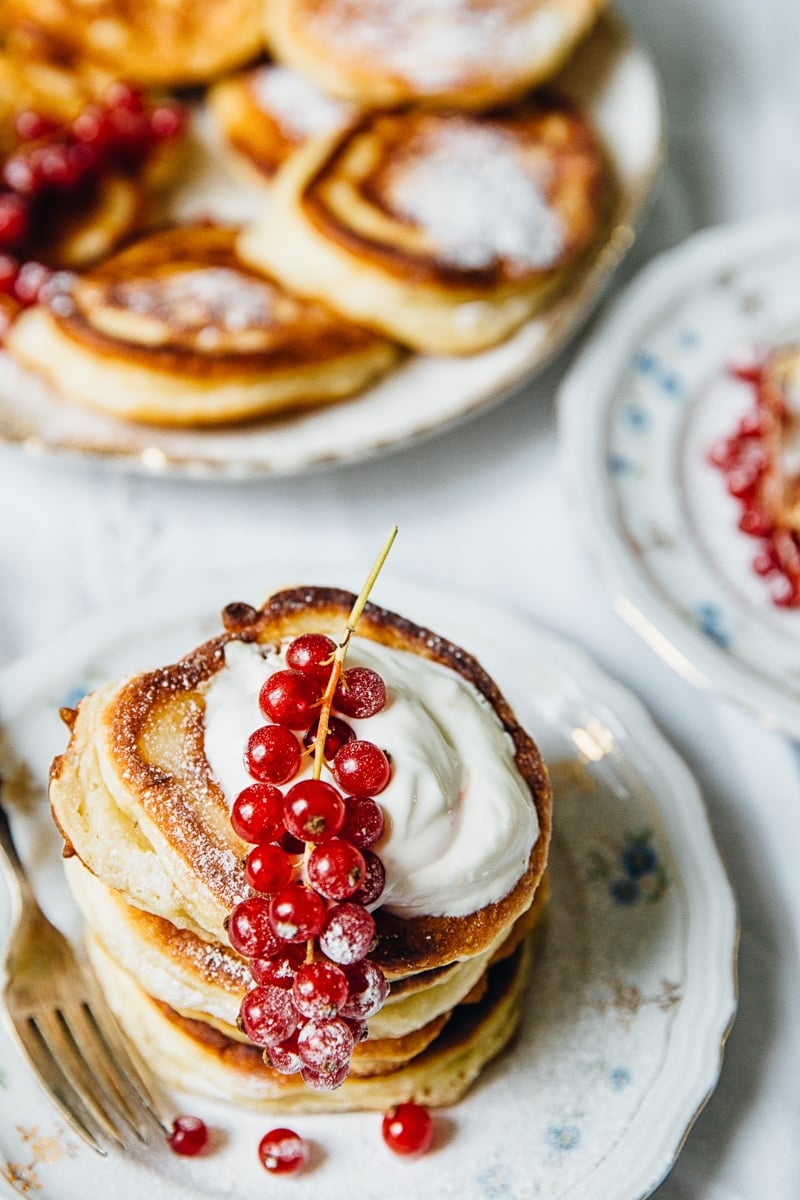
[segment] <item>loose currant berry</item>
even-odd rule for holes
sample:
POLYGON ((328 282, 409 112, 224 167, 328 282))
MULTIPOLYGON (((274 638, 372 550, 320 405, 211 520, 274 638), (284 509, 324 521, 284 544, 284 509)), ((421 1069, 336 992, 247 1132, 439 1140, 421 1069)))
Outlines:
POLYGON ((280 950, 274 956, 253 958, 249 960, 250 971, 256 983, 291 988, 296 972, 305 961, 306 947, 301 943, 288 943, 280 939, 280 950))
POLYGON ((340 711, 353 718, 368 718, 385 708, 387 697, 385 683, 378 673, 368 667, 354 667, 345 670, 335 692, 334 704, 340 711))
POLYGON ((271 894, 285 888, 292 880, 295 869, 291 858, 282 848, 269 842, 254 846, 248 855, 245 868, 245 876, 248 883, 256 892, 271 894))
POLYGON ((339 750, 333 762, 333 774, 342 790, 349 793, 360 793, 371 797, 380 793, 385 789, 391 777, 391 768, 385 753, 371 742, 358 740, 348 743, 339 750))
POLYGON ((301 1029, 298 1038, 298 1053, 305 1067, 322 1075, 335 1075, 344 1067, 348 1066, 355 1042, 352 1031, 341 1018, 335 1017, 327 1020, 309 1020, 301 1029))
POLYGON ((305 964, 297 972, 292 987, 292 994, 295 1007, 303 1016, 316 1020, 328 1019, 335 1016, 348 999, 349 991, 348 979, 340 968, 329 963, 319 961, 305 964))
POLYGON ((277 1045, 265 1048, 264 1055, 264 1061, 280 1073, 288 1075, 295 1074, 301 1071, 303 1064, 297 1051, 297 1039, 299 1032, 299 1028, 287 1039, 277 1045))
POLYGON ((324 925, 319 937, 319 945, 324 954, 335 963, 345 966, 350 966, 366 957, 372 947, 376 931, 374 919, 366 909, 355 903, 346 903, 337 905, 330 909, 326 916, 324 925))
POLYGON ((261 897, 249 897, 238 904, 231 913, 227 923, 227 935, 232 948, 246 958, 262 958, 272 957, 285 947, 274 931, 270 919, 270 902, 261 897))
POLYGON ((431 1114, 425 1106, 408 1101, 389 1110, 385 1115, 382 1122, 382 1136, 387 1146, 397 1154, 406 1156, 422 1154, 429 1148, 433 1140, 434 1129, 431 1114))
POLYGON ((293 1130, 285 1128, 276 1128, 264 1135, 259 1143, 258 1154, 262 1165, 269 1173, 277 1175, 295 1173, 304 1166, 308 1158, 308 1146, 293 1130))
POLYGON ((291 942, 305 942, 318 935, 324 922, 325 909, 321 898, 308 888, 300 885, 293 885, 275 894, 269 904, 269 910, 271 926, 277 936, 291 942))
POLYGON ((300 636, 292 641, 286 650, 286 661, 288 666, 311 676, 323 685, 327 684, 331 671, 331 660, 336 650, 336 643, 324 634, 307 633, 300 636))
POLYGON ((388 994, 388 985, 381 969, 371 959, 365 959, 351 966, 343 968, 348 980, 350 991, 348 999, 340 1011, 340 1016, 345 1017, 366 1020, 380 1010, 388 994))
POLYGON ((235 799, 231 811, 230 820, 235 833, 245 841, 251 843, 272 842, 281 836, 284 830, 283 821, 283 795, 273 783, 254 783, 243 790, 235 799))
POLYGON ((361 852, 365 863, 364 874, 361 885, 350 897, 351 901, 359 905, 367 906, 376 902, 384 890, 386 875, 384 865, 379 857, 371 851, 366 849, 361 852))
POLYGON ((289 991, 283 988, 266 985, 257 985, 244 995, 239 1012, 239 1025, 248 1038, 256 1044, 265 1047, 282 1043, 293 1033, 298 1023, 298 1016, 289 991))
POLYGON ((174 137, 182 131, 186 123, 185 110, 179 105, 172 103, 163 103, 155 107, 149 114, 149 125, 150 131, 155 138, 160 140, 174 137))
MULTIPOLYGON (((356 739, 355 731, 346 722, 334 716, 330 716, 325 740, 324 755, 326 760, 331 761, 342 747, 349 742, 356 739)), ((303 743, 309 749, 314 748, 320 721, 316 720, 303 737, 303 743)))
POLYGON ((321 695, 320 685, 314 678, 300 671, 294 670, 278 670, 271 675, 262 686, 259 696, 260 707, 265 716, 284 727, 294 729, 302 729, 308 727, 316 715, 321 695))
POLYGON ((331 785, 321 780, 310 779, 300 781, 289 789, 284 800, 284 823, 289 833, 303 841, 322 842, 336 835, 343 824, 345 813, 344 801, 339 792, 331 785))
POLYGON ((365 863, 361 852, 350 843, 339 838, 332 838, 316 846, 309 857, 307 865, 308 879, 317 892, 327 899, 336 900, 344 900, 358 890, 365 873, 365 863))
POLYGON ((279 725, 267 725, 255 730, 250 736, 246 745, 244 757, 245 766, 250 775, 259 781, 277 784, 286 783, 296 775, 301 763, 301 750, 296 737, 290 730, 279 725))
POLYGON ((364 849, 374 844, 382 835, 385 823, 384 813, 379 804, 369 796, 355 795, 345 798, 345 820, 339 835, 360 849, 364 849))
POLYGON ((196 1156, 205 1150, 209 1141, 209 1133, 206 1125, 200 1118, 187 1115, 180 1115, 173 1121, 171 1133, 167 1137, 168 1144, 174 1153, 184 1156, 196 1156))

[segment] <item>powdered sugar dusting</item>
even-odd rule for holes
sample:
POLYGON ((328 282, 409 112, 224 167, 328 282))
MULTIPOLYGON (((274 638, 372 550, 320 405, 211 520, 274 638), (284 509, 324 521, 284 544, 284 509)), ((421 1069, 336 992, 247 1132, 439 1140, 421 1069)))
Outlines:
POLYGON ((564 250, 564 229, 559 216, 550 206, 542 188, 522 162, 512 137, 500 128, 483 126, 467 119, 454 118, 426 125, 391 172, 386 188, 389 204, 397 213, 423 230, 440 258, 461 269, 482 269, 504 260, 524 269, 547 269, 556 263, 564 250))
POLYGON ((194 332, 213 327, 232 333, 262 329, 275 321, 273 293, 269 286, 233 269, 225 267, 199 267, 160 277, 126 281, 116 284, 113 290, 114 300, 135 313, 168 321, 172 328, 184 332, 194 332))
POLYGON ((425 93, 448 89, 474 77, 501 77, 527 71, 533 63, 550 56, 569 35, 571 22, 559 4, 542 0, 435 0, 338 0, 324 5, 306 6, 310 28, 338 54, 399 75, 425 93))
POLYGON ((250 80, 251 92, 258 105, 273 117, 287 136, 294 140, 323 135, 342 127, 355 113, 353 106, 333 98, 320 91, 312 81, 293 69, 282 66, 265 65, 251 73, 250 80))

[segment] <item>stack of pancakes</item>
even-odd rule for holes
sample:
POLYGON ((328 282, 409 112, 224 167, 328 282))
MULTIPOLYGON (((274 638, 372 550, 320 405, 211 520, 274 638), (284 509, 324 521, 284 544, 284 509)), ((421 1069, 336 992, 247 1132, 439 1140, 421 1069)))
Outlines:
MULTIPOLYGON (((510 1039, 519 1024, 535 929, 547 898, 544 876, 551 825, 551 798, 547 776, 536 747, 517 722, 496 686, 470 655, 430 632, 376 606, 368 606, 358 625, 358 637, 439 665, 459 678, 502 740, 534 834, 532 845, 514 846, 521 870, 502 895, 471 912, 400 913, 388 902, 374 911, 379 940, 371 955, 391 981, 389 999, 369 1023, 369 1037, 354 1050, 350 1078, 334 1093, 311 1092, 298 1077, 277 1074, 235 1026, 239 1005, 251 982, 247 963, 230 948, 224 928, 232 907, 249 892, 242 869, 246 848, 230 826, 227 799, 205 755, 206 694, 226 664, 226 646, 233 642, 271 649, 306 631, 340 636, 354 597, 331 589, 305 588, 277 593, 258 611, 237 604, 224 612, 226 632, 175 664, 110 685, 84 699, 69 720, 72 727, 68 750, 52 765, 51 798, 54 817, 64 837, 68 880, 87 921, 89 952, 113 1009, 154 1073, 168 1084, 275 1111, 380 1108, 409 1099, 437 1105, 453 1102, 510 1039)), ((392 860, 392 822, 376 850, 392 860)), ((468 778, 470 747, 464 745, 462 769, 468 778)), ((491 865, 481 886, 492 887, 491 865)), ((457 810, 460 797, 442 797, 457 810)), ((505 797, 487 798, 488 809, 505 797)))

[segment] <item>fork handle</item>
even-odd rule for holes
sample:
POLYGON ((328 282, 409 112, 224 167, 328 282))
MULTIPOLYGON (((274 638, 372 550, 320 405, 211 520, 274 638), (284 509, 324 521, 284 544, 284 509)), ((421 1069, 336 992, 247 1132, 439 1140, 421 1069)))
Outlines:
POLYGON ((5 808, 0 800, 0 866, 5 868, 4 873, 12 893, 12 897, 21 905, 26 906, 31 903, 36 903, 31 885, 26 874, 13 839, 10 823, 5 808))

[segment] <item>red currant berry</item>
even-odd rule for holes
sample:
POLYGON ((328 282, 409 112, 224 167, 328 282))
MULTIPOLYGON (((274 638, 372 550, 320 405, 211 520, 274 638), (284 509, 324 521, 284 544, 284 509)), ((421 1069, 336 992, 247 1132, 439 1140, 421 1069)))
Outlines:
POLYGON ((299 969, 295 977, 292 989, 293 1000, 296 1008, 303 1016, 317 1020, 335 1017, 348 998, 349 986, 347 978, 340 968, 329 963, 319 961, 306 964, 299 969))
POLYGON ((12 256, 0 253, 0 294, 7 295, 12 295, 14 291, 14 287, 19 270, 19 263, 17 259, 12 256))
POLYGON ((108 130, 107 152, 116 159, 130 163, 144 156, 151 142, 149 120, 146 114, 126 107, 115 106, 109 110, 106 117, 108 130))
POLYGON ((79 178, 70 160, 68 146, 61 142, 47 144, 35 152, 35 167, 45 185, 63 189, 73 188, 79 178))
POLYGON ((145 100, 143 90, 127 82, 118 80, 110 84, 106 90, 103 99, 108 108, 128 110, 134 112, 139 112, 143 109, 145 100))
POLYGON ((345 813, 344 801, 339 792, 331 785, 321 780, 301 780, 290 788, 284 799, 284 823, 288 832, 294 836, 307 842, 321 842, 336 835, 343 824, 345 813))
POLYGON ((294 729, 306 728, 315 717, 321 696, 319 683, 310 676, 295 670, 280 670, 273 673, 262 686, 259 697, 259 703, 263 714, 281 726, 294 729))
MULTIPOLYGON (((328 729, 325 740, 324 755, 325 759, 329 761, 333 759, 341 747, 356 738, 355 731, 345 722, 334 716, 329 716, 328 729)), ((309 750, 315 746, 319 724, 318 719, 303 736, 303 743, 309 750)))
POLYGON ((298 1015, 288 989, 273 986, 257 985, 244 995, 239 1012, 239 1025, 248 1038, 256 1044, 265 1047, 283 1042, 294 1032, 298 1023, 298 1015))
POLYGON ((300 636, 292 641, 286 650, 286 660, 289 667, 303 672, 311 676, 323 685, 327 683, 330 676, 333 656, 336 650, 336 645, 332 639, 322 634, 308 633, 300 636))
POLYGON ((157 106, 149 113, 149 127, 152 134, 157 140, 166 139, 174 137, 183 131, 186 121, 185 111, 180 105, 173 103, 164 103, 157 106))
POLYGON ((196 1156, 205 1150, 209 1141, 209 1133, 206 1125, 200 1118, 186 1115, 181 1115, 174 1119, 171 1132, 167 1137, 167 1142, 173 1152, 183 1156, 196 1156))
POLYGON ((273 929, 269 914, 270 909, 268 901, 261 897, 249 897, 236 905, 229 917, 227 925, 227 934, 231 947, 245 958, 271 958, 285 948, 273 929))
POLYGON ((366 667, 354 667, 345 670, 336 690, 334 700, 336 707, 347 715, 354 718, 370 718, 385 707, 387 696, 384 680, 373 670, 366 667))
POLYGON ((350 1066, 349 1062, 344 1062, 338 1069, 327 1071, 319 1071, 304 1066, 301 1071, 301 1077, 306 1086, 314 1091, 326 1092, 334 1090, 343 1084, 349 1075, 350 1066))
POLYGON ((269 1173, 278 1175, 295 1173, 304 1166, 308 1158, 308 1148, 304 1140, 291 1130, 284 1128, 275 1128, 263 1136, 259 1144, 258 1153, 262 1165, 269 1173))
POLYGON ((774 526, 770 517, 760 508, 754 506, 746 508, 739 522, 739 528, 744 532, 752 536, 768 536, 774 526))
POLYGON ((282 953, 272 958, 261 958, 251 959, 249 963, 251 974, 258 984, 281 987, 287 989, 292 987, 297 970, 303 965, 305 958, 305 946, 300 943, 293 944, 283 943, 285 951, 290 953, 282 953))
POLYGON ((360 961, 369 953, 375 938, 376 930, 374 919, 366 909, 356 903, 343 903, 335 906, 328 911, 319 940, 320 947, 324 954, 335 963, 348 966, 360 961))
POLYGON ((423 1154, 430 1146, 433 1140, 434 1129, 431 1114, 425 1106, 411 1102, 401 1104, 389 1110, 385 1115, 382 1122, 382 1136, 387 1146, 397 1154, 406 1156, 423 1154))
POLYGON ((14 118, 14 128, 17 135, 22 141, 37 141, 55 129, 57 125, 51 119, 31 109, 24 109, 17 112, 14 118))
POLYGON ((350 843, 338 838, 333 838, 315 847, 309 858, 307 868, 309 881, 318 893, 327 899, 336 900, 344 900, 353 894, 359 887, 365 872, 365 861, 360 851, 350 843))
POLYGON ((345 798, 345 820, 340 833, 342 837, 361 849, 367 848, 376 842, 383 833, 385 821, 383 810, 370 796, 355 795, 345 798))
POLYGON ((353 1034, 355 1043, 357 1045, 368 1038, 368 1026, 366 1021, 358 1019, 344 1017, 342 1018, 351 1030, 353 1034))
POLYGON ((366 1020, 380 1010, 388 994, 388 985, 381 969, 371 959, 365 959, 345 969, 350 991, 348 999, 340 1011, 342 1017, 354 1018, 360 1020, 366 1020))
POLYGON ((267 1047, 264 1052, 264 1061, 281 1074, 291 1075, 300 1072, 303 1065, 297 1050, 297 1038, 300 1030, 296 1030, 290 1037, 283 1042, 275 1046, 267 1047))
POLYGON ((384 890, 386 875, 384 866, 380 858, 370 850, 363 850, 362 854, 365 862, 365 871, 361 885, 349 898, 356 904, 365 906, 376 903, 384 890))
POLYGON ((310 1020, 301 1029, 298 1038, 298 1053, 305 1067, 322 1075, 334 1075, 348 1065, 355 1044, 353 1032, 341 1018, 335 1017, 328 1020, 310 1020))
POLYGON ((294 875, 294 865, 289 855, 278 846, 270 843, 263 843, 253 847, 247 858, 245 872, 247 883, 257 892, 270 894, 288 886, 294 875))
POLYGON ((88 143, 76 142, 69 146, 67 150, 67 156, 70 168, 74 175, 76 185, 94 172, 98 166, 98 151, 88 143))
POLYGON ((333 763, 333 774, 343 791, 354 793, 360 793, 370 796, 376 795, 385 789, 391 777, 391 768, 387 758, 383 751, 372 743, 367 741, 356 741, 346 744, 337 754, 333 763))
POLYGON ((13 192, 0 194, 0 246, 12 248, 20 245, 28 235, 30 222, 28 202, 20 195, 13 192))
POLYGON ((71 128, 72 133, 78 143, 92 148, 96 155, 101 155, 109 141, 111 134, 107 113, 100 106, 92 104, 87 106, 73 121, 71 128))
POLYGON ((50 278, 51 273, 48 267, 34 260, 29 260, 21 265, 15 284, 14 293, 17 300, 24 306, 32 305, 38 302, 40 292, 50 278))
POLYGON ((300 885, 293 885, 274 895, 269 905, 270 921, 273 930, 278 937, 290 942, 302 942, 318 936, 324 922, 325 910, 322 900, 312 890, 300 885))
POLYGON ((20 151, 7 158, 2 170, 3 181, 14 192, 27 196, 32 196, 42 189, 42 181, 35 168, 34 161, 30 153, 25 151, 20 151))
POLYGON ((259 781, 277 784, 286 783, 296 775, 300 765, 302 753, 296 737, 289 730, 278 725, 267 725, 256 730, 250 736, 245 748, 244 758, 245 766, 250 775, 259 781))
POLYGON ((233 802, 230 819, 232 826, 237 835, 248 843, 272 842, 283 834, 283 794, 271 783, 256 783, 242 790, 233 802))
POLYGON ((279 843, 284 850, 289 854, 294 856, 303 855, 305 851, 305 842, 295 837, 287 831, 279 838, 279 843))

